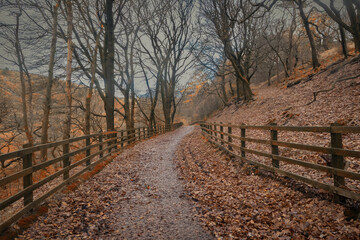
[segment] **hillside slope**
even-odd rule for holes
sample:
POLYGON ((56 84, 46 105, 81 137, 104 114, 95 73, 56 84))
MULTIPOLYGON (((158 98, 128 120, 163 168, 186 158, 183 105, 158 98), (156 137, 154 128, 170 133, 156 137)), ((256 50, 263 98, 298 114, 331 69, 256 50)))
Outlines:
MULTIPOLYGON (((258 125, 265 125, 271 122, 275 122, 279 125, 294 126, 310 126, 329 125, 336 122, 348 126, 360 126, 360 58, 354 58, 345 61, 341 61, 331 65, 313 76, 272 85, 273 86, 260 85, 253 88, 255 93, 255 100, 246 104, 234 104, 218 112, 207 121, 211 122, 219 122, 235 124, 258 125), (330 90, 318 94, 315 102, 313 93, 322 90, 330 90), (299 84, 286 87, 296 82, 299 84)), ((279 131, 278 139, 282 141, 319 146, 328 147, 330 143, 330 133, 304 133, 279 131)), ((321 153, 291 149, 284 147, 279 150, 282 156, 293 158, 318 164, 325 165, 326 161, 321 153)), ((333 178, 325 173, 315 172, 299 166, 285 163, 281 163, 282 169, 328 184, 332 184, 333 178)), ((360 150, 360 134, 343 134, 343 145, 344 149, 360 150)), ((269 139, 270 135, 269 131, 246 130, 246 138, 269 139)), ((356 158, 346 158, 346 169, 355 172, 360 172, 360 160, 356 158)), ((261 144, 247 143, 247 148, 265 152, 269 151, 269 146, 261 144)), ((348 179, 345 184, 348 188, 360 193, 360 182, 348 179)), ((271 166, 271 161, 264 157, 251 155, 251 159, 271 166)), ((233 134, 240 135, 239 129, 234 129, 233 134)), ((234 139, 233 144, 241 145, 239 140, 234 139)))
POLYGON ((210 121, 238 124, 264 125, 270 122, 275 122, 280 125, 327 125, 337 121, 347 125, 360 125, 360 77, 353 79, 333 83, 337 81, 355 76, 359 76, 360 72, 360 60, 356 58, 354 59, 340 62, 331 66, 326 70, 309 79, 306 78, 298 84, 292 87, 286 88, 287 83, 275 84, 268 86, 264 84, 253 87, 256 100, 244 105, 233 105, 218 112, 211 117, 210 121), (313 99, 313 93, 317 91, 331 89, 334 85, 334 88, 327 92, 322 92, 317 95, 317 100, 312 103, 313 99))

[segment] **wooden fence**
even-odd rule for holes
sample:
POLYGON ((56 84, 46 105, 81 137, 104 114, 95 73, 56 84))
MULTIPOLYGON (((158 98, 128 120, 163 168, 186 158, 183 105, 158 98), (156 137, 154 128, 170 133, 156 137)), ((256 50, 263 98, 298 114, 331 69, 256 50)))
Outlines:
POLYGON ((238 158, 243 161, 269 171, 278 173, 291 178, 335 194, 335 201, 341 201, 344 197, 359 201, 360 199, 360 194, 358 190, 353 190, 346 187, 345 178, 355 180, 359 185, 360 175, 359 170, 351 171, 344 169, 345 165, 344 157, 350 157, 359 160, 360 156, 360 151, 356 150, 344 149, 342 144, 343 134, 360 134, 360 127, 356 126, 340 126, 336 124, 329 126, 322 127, 310 126, 299 127, 293 126, 277 126, 276 124, 264 126, 235 125, 218 123, 201 123, 200 125, 203 133, 209 141, 231 155, 238 158), (316 146, 290 142, 278 141, 278 131, 286 132, 309 133, 330 133, 330 138, 329 147, 316 146), (288 157, 282 156, 279 147, 311 152, 316 153, 328 154, 330 160, 330 164, 326 165, 295 159, 288 157), (307 177, 282 169, 280 162, 300 166, 313 171, 320 172, 325 172, 333 177, 333 184, 326 183, 307 177), (247 129, 259 131, 268 131, 269 139, 247 138, 247 129), (268 153, 252 149, 246 147, 248 143, 259 145, 268 146, 270 151, 268 153), (264 157, 271 160, 271 164, 265 164, 262 162, 251 159, 247 155, 260 157, 264 157), (240 133, 240 136, 232 133, 235 130, 240 133))
POLYGON ((25 146, 24 149, 0 155, 0 163, 14 159, 18 159, 22 162, 23 170, 19 171, 0 179, 0 187, 4 187, 11 182, 22 180, 23 186, 22 190, 5 199, 0 202, 0 211, 8 207, 17 201, 23 199, 24 206, 12 216, 5 220, 1 217, 0 233, 13 223, 20 219, 23 215, 33 209, 41 203, 47 198, 62 188, 75 180, 84 173, 105 160, 109 156, 114 153, 121 151, 125 146, 150 137, 154 135, 164 133, 179 127, 183 124, 178 122, 170 127, 160 126, 159 125, 155 128, 141 127, 128 130, 110 132, 88 135, 60 141, 28 147, 25 146), (52 159, 33 165, 35 152, 44 151, 56 147, 77 143, 84 141, 85 147, 81 148, 52 159), (50 175, 33 183, 33 173, 52 165, 62 163, 61 169, 50 175), (63 176, 60 184, 54 187, 35 200, 33 192, 53 180, 63 176), (77 161, 70 161, 74 157, 85 153, 85 157, 77 161), (70 177, 70 170, 76 168, 81 168, 70 177), (96 157, 98 158, 93 162, 90 161, 96 157))

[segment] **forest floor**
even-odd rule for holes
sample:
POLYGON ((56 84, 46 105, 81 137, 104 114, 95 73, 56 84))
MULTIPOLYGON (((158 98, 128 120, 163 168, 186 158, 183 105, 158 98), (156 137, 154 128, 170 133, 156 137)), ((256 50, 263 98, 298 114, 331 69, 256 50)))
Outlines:
MULTIPOLYGON (((215 113, 208 121, 228 123, 235 125, 265 125, 272 123, 283 126, 329 126, 333 123, 349 126, 360 126, 360 56, 355 56, 346 60, 341 59, 319 69, 314 72, 311 68, 297 70, 293 77, 278 82, 274 82, 269 86, 265 83, 252 86, 254 94, 254 102, 233 104, 215 113)), ((330 133, 313 133, 278 131, 278 140, 288 142, 326 147, 330 146, 330 133)), ((323 165, 326 164, 322 154, 315 152, 279 147, 280 154, 286 157, 323 165)), ((300 166, 281 162, 282 169, 328 184, 333 184, 333 177, 324 172, 312 171, 300 166)), ((360 134, 342 134, 343 148, 360 151, 360 134)), ((246 130, 246 137, 269 140, 270 136, 269 131, 253 130, 246 130)), ((360 173, 360 159, 347 157, 347 170, 360 173)), ((360 181, 347 179, 346 186, 350 189, 360 194, 360 181)), ((269 146, 248 142, 247 147, 254 150, 265 152, 270 150, 269 146)), ((271 165, 271 159, 250 154, 252 160, 271 165)), ((240 136, 240 129, 234 127, 233 134, 240 136)), ((240 145, 240 140, 234 139, 233 144, 240 145)))
POLYGON ((245 164, 241 165, 238 159, 232 159, 207 141, 201 134, 200 128, 197 129, 183 140, 176 153, 176 161, 190 198, 194 201, 200 219, 217 239, 359 239, 360 233, 360 220, 347 220, 344 215, 345 207, 339 204, 333 203, 326 193, 320 194, 313 189, 305 185, 280 176, 265 172, 245 164))
POLYGON ((192 132, 194 127, 181 128, 140 143, 131 148, 124 151, 98 174, 80 185, 76 191, 65 194, 58 194, 48 202, 49 211, 42 216, 28 229, 18 237, 22 239, 151 239, 213 239, 212 235, 205 230, 196 216, 196 212, 192 202, 188 198, 178 174, 173 159, 177 146, 186 135, 192 132))

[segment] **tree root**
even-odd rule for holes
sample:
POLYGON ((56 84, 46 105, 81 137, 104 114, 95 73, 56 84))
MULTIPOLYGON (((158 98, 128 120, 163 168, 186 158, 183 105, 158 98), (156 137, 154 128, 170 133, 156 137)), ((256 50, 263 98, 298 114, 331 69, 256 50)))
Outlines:
POLYGON ((313 92, 313 100, 310 102, 306 104, 306 106, 311 104, 315 102, 317 99, 318 94, 326 92, 328 92, 332 91, 335 87, 336 83, 337 83, 358 78, 360 77, 360 74, 357 75, 352 77, 349 77, 337 80, 333 82, 331 88, 317 91, 313 92))

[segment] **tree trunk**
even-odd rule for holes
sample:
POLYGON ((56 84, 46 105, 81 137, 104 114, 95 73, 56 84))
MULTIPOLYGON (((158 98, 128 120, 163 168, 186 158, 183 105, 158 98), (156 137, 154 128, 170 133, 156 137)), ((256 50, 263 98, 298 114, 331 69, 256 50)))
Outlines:
POLYGON ((253 95, 252 91, 248 82, 244 81, 242 81, 243 87, 242 85, 243 89, 244 93, 243 92, 244 96, 244 100, 245 102, 249 101, 253 99, 253 95))
MULTIPOLYGON (((151 103, 150 115, 149 119, 150 127, 152 126, 155 127, 156 125, 156 117, 155 112, 158 98, 159 94, 160 82, 162 82, 158 79, 157 79, 155 91, 155 95, 154 98, 151 103)), ((151 91, 150 88, 149 91, 151 91)))
MULTIPOLYGON (((343 51, 344 58, 346 58, 348 57, 348 53, 347 42, 346 37, 345 30, 341 24, 338 24, 339 28, 340 35, 340 39, 342 48, 342 53, 343 51)), ((341 19, 341 16, 340 11, 335 8, 334 4, 334 0, 331 0, 330 3, 330 7, 333 12, 334 12, 335 16, 341 19)))
POLYGON ((33 138, 29 125, 27 100, 26 99, 26 89, 24 76, 23 61, 21 53, 21 49, 19 37, 19 33, 20 17, 23 14, 19 6, 19 10, 20 12, 16 15, 16 19, 15 40, 15 47, 18 64, 19 68, 21 87, 22 110, 23 114, 23 120, 24 128, 28 143, 32 145, 33 145, 33 138))
POLYGON ((271 78, 272 70, 273 66, 271 66, 268 71, 268 86, 272 85, 271 84, 271 78))
POLYGON ((241 69, 239 56, 238 58, 231 47, 231 46, 229 38, 228 40, 224 40, 224 51, 226 56, 230 61, 234 69, 236 78, 236 91, 237 95, 236 98, 238 103, 241 99, 242 96, 245 103, 246 102, 252 100, 253 93, 252 92, 248 81, 244 78, 242 69, 241 69))
POLYGON ((353 32, 352 34, 354 39, 355 49, 356 52, 360 52, 360 20, 358 16, 356 15, 360 15, 359 10, 358 8, 358 14, 357 14, 355 9, 351 0, 343 0, 345 6, 347 10, 351 24, 351 28, 352 28, 353 32))
POLYGON ((236 74, 236 102, 240 102, 242 93, 241 89, 241 85, 240 78, 238 74, 236 74))
POLYGON ((171 100, 167 99, 165 99, 165 102, 163 99, 164 104, 163 102, 163 112, 164 116, 165 124, 166 127, 170 127, 171 125, 171 100))
POLYGON ((343 27, 339 25, 339 28, 341 40, 342 51, 345 58, 349 57, 348 56, 348 53, 347 42, 344 28, 343 27))
POLYGON ((296 10, 294 6, 293 11, 293 16, 289 32, 289 57, 288 64, 287 68, 290 75, 294 72, 294 41, 293 37, 296 26, 296 10))
POLYGON ((228 100, 226 90, 225 86, 226 87, 225 83, 226 85, 225 78, 225 73, 224 71, 221 77, 221 90, 223 97, 223 98, 225 105, 227 104, 228 100))
MULTIPOLYGON (((72 41, 72 29, 73 27, 72 22, 73 16, 72 5, 71 0, 66 0, 67 20, 67 54, 66 77, 66 106, 65 113, 64 128, 63 139, 70 139, 71 127, 72 104, 71 82, 72 68, 72 54, 73 50, 72 41)), ((69 144, 63 144, 63 154, 69 153, 69 144)), ((64 167, 69 166, 70 162, 69 158, 64 160, 64 167)), ((67 179, 69 177, 69 173, 67 171, 64 175, 64 179, 67 179)))
POLYGON ((334 4, 334 0, 330 1, 331 5, 330 5, 332 9, 331 9, 325 4, 321 1, 319 0, 314 0, 317 4, 323 8, 329 16, 345 29, 350 32, 353 36, 353 40, 355 45, 355 51, 358 52, 360 51, 360 20, 358 15, 360 14, 360 5, 358 0, 343 0, 343 2, 346 8, 351 24, 349 25, 343 21, 338 16, 336 13, 339 10, 333 9, 334 4), (353 5, 354 3, 357 7, 357 10, 358 14, 357 14, 353 5))
POLYGON ((167 85, 166 87, 167 83, 165 79, 162 79, 161 84, 161 94, 162 98, 163 110, 165 125, 166 127, 170 127, 171 125, 171 102, 172 102, 169 95, 170 93, 168 88, 167 85))
MULTIPOLYGON (((52 36, 50 52, 49 66, 48 73, 48 77, 46 86, 45 95, 43 114, 42 126, 41 143, 44 144, 48 142, 49 117, 50 116, 51 106, 51 95, 53 83, 53 75, 54 71, 55 57, 57 37, 57 25, 58 9, 60 5, 61 1, 62 0, 57 0, 56 4, 54 7, 53 17, 52 32, 52 36)), ((41 159, 44 161, 48 160, 47 159, 47 150, 45 149, 41 151, 41 159)))
POLYGON ((105 77, 104 79, 105 85, 105 101, 104 101, 106 116, 107 131, 114 131, 114 98, 115 94, 114 79, 114 53, 115 47, 114 49, 115 40, 114 33, 113 8, 113 0, 106 0, 106 17, 104 46, 105 56, 105 69, 104 73, 105 77))
MULTIPOLYGON (((99 45, 99 40, 101 32, 101 29, 98 34, 97 34, 95 46, 91 63, 91 79, 90 84, 86 98, 85 107, 85 134, 88 135, 91 133, 90 112, 91 114, 91 101, 93 93, 93 88, 96 76, 97 58, 97 53, 99 45)), ((90 139, 86 139, 89 140, 90 142, 90 139)))
POLYGON ((313 69, 315 69, 319 67, 320 65, 318 58, 317 52, 314 39, 311 31, 310 28, 308 19, 305 14, 303 8, 303 0, 298 0, 300 1, 296 2, 298 4, 299 8, 300 15, 303 21, 304 26, 308 37, 311 49, 312 57, 312 61, 313 69))
POLYGON ((176 104, 176 100, 175 97, 173 97, 172 102, 173 110, 171 114, 171 124, 173 124, 175 119, 177 108, 176 104))
POLYGON ((231 78, 229 81, 229 85, 231 97, 234 97, 235 96, 235 92, 233 88, 233 87, 232 83, 233 85, 231 78))
POLYGON ((131 109, 130 116, 131 128, 134 128, 135 126, 135 96, 134 83, 134 79, 132 79, 130 92, 131 102, 131 109))

